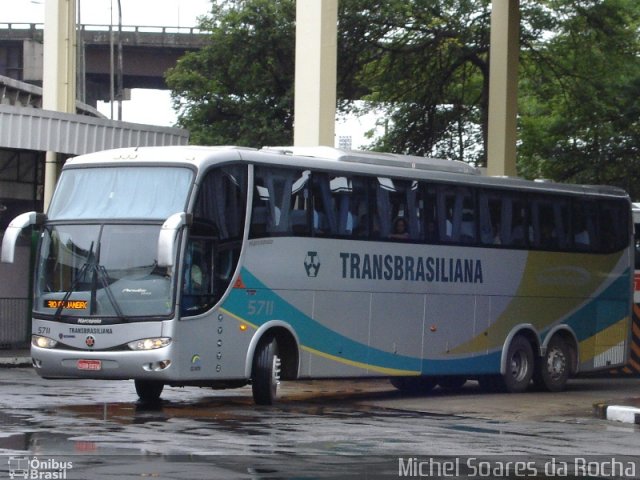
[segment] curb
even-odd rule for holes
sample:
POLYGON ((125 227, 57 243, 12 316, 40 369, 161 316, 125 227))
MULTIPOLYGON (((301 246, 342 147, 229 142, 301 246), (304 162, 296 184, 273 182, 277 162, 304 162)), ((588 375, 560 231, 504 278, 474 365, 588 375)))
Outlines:
POLYGON ((624 406, 609 406, 606 412, 606 416, 607 420, 609 420, 640 425, 640 408, 624 406))
POLYGON ((31 367, 32 363, 31 356, 22 354, 18 354, 16 355, 0 355, 0 368, 23 367, 31 367))
POLYGON ((594 406, 594 415, 598 418, 625 423, 640 425, 640 408, 636 407, 615 405, 609 405, 601 403, 596 403, 594 406))

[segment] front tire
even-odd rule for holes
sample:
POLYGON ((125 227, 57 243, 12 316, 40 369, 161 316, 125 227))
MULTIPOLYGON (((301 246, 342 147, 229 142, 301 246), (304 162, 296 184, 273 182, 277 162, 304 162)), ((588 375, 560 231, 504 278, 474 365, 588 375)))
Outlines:
POLYGON ((259 405, 272 405, 275 401, 277 397, 277 392, 280 381, 280 370, 281 362, 278 353, 278 345, 276 339, 272 337, 267 337, 260 340, 255 352, 254 356, 252 378, 252 392, 255 403, 259 405))
POLYGON ((537 387, 552 392, 558 392, 565 389, 571 370, 571 349, 561 337, 557 336, 552 338, 547 347, 545 356, 540 358, 534 377, 534 382, 537 387))
POLYGON ((136 380, 134 381, 136 392, 140 400, 144 403, 154 403, 159 401, 164 385, 162 382, 150 380, 136 380))

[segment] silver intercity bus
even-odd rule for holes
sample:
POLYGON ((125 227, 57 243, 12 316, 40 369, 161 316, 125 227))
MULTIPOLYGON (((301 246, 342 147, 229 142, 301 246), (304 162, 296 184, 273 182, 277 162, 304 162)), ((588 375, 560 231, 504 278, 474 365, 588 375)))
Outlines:
POLYGON ((478 170, 463 163, 408 156, 318 148, 157 147, 107 151, 73 158, 65 164, 47 215, 31 212, 15 218, 5 233, 1 258, 12 262, 17 238, 24 227, 35 224, 41 233, 36 260, 31 354, 36 371, 45 378, 133 379, 141 400, 158 400, 165 385, 228 388, 251 384, 256 403, 272 404, 280 381, 304 378, 389 377, 396 388, 413 391, 456 387, 473 378, 486 388, 521 392, 532 382, 551 391, 562 390, 572 374, 624 365, 628 358, 631 327, 633 252, 630 200, 623 190, 607 187, 566 185, 481 176, 478 170))

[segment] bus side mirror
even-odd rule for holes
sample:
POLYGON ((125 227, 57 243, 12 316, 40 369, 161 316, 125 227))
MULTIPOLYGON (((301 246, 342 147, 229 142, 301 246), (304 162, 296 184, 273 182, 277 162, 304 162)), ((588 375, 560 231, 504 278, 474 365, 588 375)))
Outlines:
POLYGON ((19 215, 12 220, 6 229, 2 243, 2 247, 0 259, 3 263, 13 263, 15 258, 15 249, 18 237, 24 228, 31 225, 42 225, 46 218, 45 214, 33 211, 19 215))
POLYGON ((192 216, 184 212, 180 212, 172 215, 166 219, 161 228, 158 240, 157 264, 161 267, 173 267, 176 255, 175 246, 178 232, 182 227, 190 225, 192 220, 192 216))

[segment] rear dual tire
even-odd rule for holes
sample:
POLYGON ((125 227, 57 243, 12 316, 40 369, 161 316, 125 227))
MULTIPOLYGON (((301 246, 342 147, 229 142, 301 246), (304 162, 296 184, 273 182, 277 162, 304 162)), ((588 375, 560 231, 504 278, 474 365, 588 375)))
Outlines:
POLYGON ((565 340, 558 336, 554 336, 549 343, 544 356, 540 358, 533 378, 536 386, 540 389, 552 392, 558 392, 565 389, 570 374, 572 369, 572 350, 565 340))
POLYGON ((494 376, 487 376, 479 378, 480 387, 489 391, 505 391, 513 393, 524 392, 528 387, 532 379, 537 388, 553 392, 558 392, 565 389, 572 369, 573 353, 571 346, 560 336, 554 336, 548 344, 544 357, 535 357, 531 343, 524 336, 516 336, 513 340, 507 353, 507 368, 504 375, 494 376))

